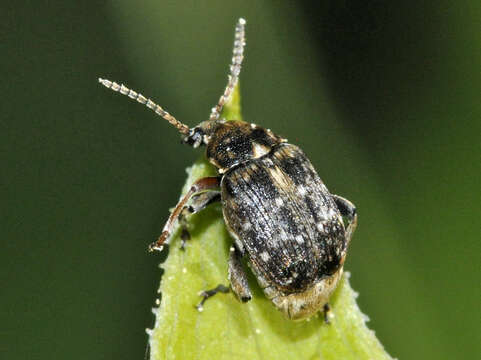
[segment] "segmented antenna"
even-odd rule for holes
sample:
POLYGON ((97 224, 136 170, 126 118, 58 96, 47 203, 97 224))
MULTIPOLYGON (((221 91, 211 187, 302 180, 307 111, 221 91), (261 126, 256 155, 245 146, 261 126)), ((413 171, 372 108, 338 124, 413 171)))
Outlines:
POLYGON ((122 84, 120 85, 117 83, 106 79, 98 78, 99 83, 112 90, 120 93, 127 96, 132 99, 146 106, 178 129, 181 134, 188 135, 189 133, 189 127, 179 121, 161 107, 155 103, 151 100, 146 98, 141 94, 134 91, 128 88, 122 84))
POLYGON ((211 114, 209 120, 217 120, 224 105, 228 100, 237 83, 239 74, 241 69, 241 64, 243 60, 243 55, 245 44, 245 26, 246 22, 244 18, 240 18, 236 26, 235 31, 235 36, 233 52, 232 62, 230 66, 230 73, 228 77, 228 82, 223 94, 220 98, 217 105, 212 108, 211 114))

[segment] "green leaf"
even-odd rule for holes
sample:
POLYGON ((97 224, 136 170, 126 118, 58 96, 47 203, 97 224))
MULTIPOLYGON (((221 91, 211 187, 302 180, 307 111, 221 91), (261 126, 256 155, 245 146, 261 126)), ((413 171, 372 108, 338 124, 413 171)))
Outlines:
MULTIPOLYGON (((253 293, 253 299, 245 304, 238 301, 233 293, 217 295, 206 302, 203 313, 194 308, 200 301, 199 291, 213 288, 220 283, 227 285, 227 260, 232 241, 224 225, 220 204, 215 204, 189 218, 189 229, 191 238, 184 251, 180 250, 180 240, 178 230, 173 236, 167 259, 161 266, 164 270, 159 290, 161 297, 159 308, 153 308, 156 319, 154 329, 148 331, 150 338, 151 360, 184 359, 342 359, 391 359, 373 333, 365 326, 366 319, 357 306, 355 299, 357 295, 350 287, 346 272, 330 301, 332 312, 329 324, 325 324, 322 314, 305 321, 297 322, 286 319, 263 294, 252 275, 249 280, 253 293)), ((192 183, 200 177, 216 175, 216 170, 204 159, 199 159, 188 171, 188 177, 182 193, 187 191, 192 183)), ((224 110, 222 116, 228 119, 241 119, 238 86, 231 100, 224 110)))

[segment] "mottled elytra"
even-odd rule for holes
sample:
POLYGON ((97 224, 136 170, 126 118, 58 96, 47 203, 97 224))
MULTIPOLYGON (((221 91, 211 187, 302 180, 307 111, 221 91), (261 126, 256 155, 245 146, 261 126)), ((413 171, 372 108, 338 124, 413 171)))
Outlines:
MULTIPOLYGON (((151 100, 125 86, 100 78, 100 83, 145 105, 176 127, 183 137, 183 142, 194 147, 205 146, 207 159, 218 169, 218 176, 202 178, 196 181, 187 193, 179 202, 169 217, 158 240, 149 246, 150 250, 161 250, 169 238, 177 221, 183 223, 186 216, 200 211, 213 202, 221 201, 225 224, 233 240, 229 258, 228 274, 231 289, 242 302, 251 300, 251 292, 241 260, 244 256, 265 294, 290 320, 306 319, 321 310, 327 311, 329 298, 341 277, 348 246, 357 223, 357 217, 354 205, 346 199, 330 193, 301 149, 267 129, 241 121, 220 119, 220 114, 224 105, 229 99, 236 85, 240 71, 245 43, 245 20, 240 19, 236 25, 233 55, 227 87, 212 111, 209 119, 192 128, 182 123, 151 100)), ((203 301, 218 292, 226 292, 226 287, 220 286, 202 293, 203 301)))

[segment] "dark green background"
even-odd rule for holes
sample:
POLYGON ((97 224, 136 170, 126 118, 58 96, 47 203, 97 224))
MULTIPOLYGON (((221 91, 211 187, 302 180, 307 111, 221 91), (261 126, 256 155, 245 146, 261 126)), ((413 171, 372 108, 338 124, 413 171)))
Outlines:
POLYGON ((241 78, 245 119, 271 128, 304 148, 332 192, 344 195, 357 205, 361 220, 346 263, 362 309, 371 317, 371 325, 389 353, 401 359, 449 359, 476 358, 480 353, 480 279, 481 2, 413 1, 397 5, 374 2, 329 1, 294 3, 265 2, 125 1, 104 2, 42 1, 1 3, 1 68, 0 163, 1 239, 0 355, 1 359, 142 359, 146 342, 145 328, 153 325, 151 312, 159 279, 158 256, 147 253, 146 245, 158 235, 170 208, 175 204, 185 176, 185 167, 201 154, 179 144, 179 138, 174 129, 142 107, 97 85, 98 75, 121 81, 157 100, 180 119, 191 125, 206 119, 225 84, 235 21, 240 16, 247 18, 247 55, 241 78))

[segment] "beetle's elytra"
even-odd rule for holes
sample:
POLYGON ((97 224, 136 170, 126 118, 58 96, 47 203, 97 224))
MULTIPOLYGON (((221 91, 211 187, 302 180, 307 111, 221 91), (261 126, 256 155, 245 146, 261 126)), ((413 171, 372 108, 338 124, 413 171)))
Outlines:
MULTIPOLYGON (((150 108, 177 128, 183 136, 183 142, 194 147, 205 146, 207 159, 218 169, 218 176, 199 179, 179 202, 170 216, 158 240, 149 246, 151 250, 161 250, 169 237, 177 220, 183 220, 185 216, 200 211, 213 202, 221 201, 226 226, 233 239, 229 260, 229 277, 231 288, 241 301, 251 300, 251 293, 241 258, 246 256, 250 267, 267 297, 290 319, 305 319, 328 307, 328 300, 342 274, 347 249, 358 220, 354 205, 346 199, 330 193, 301 149, 267 129, 241 121, 220 119, 221 110, 229 98, 237 82, 242 62, 245 43, 244 30, 246 20, 240 19, 236 27, 233 55, 228 84, 217 105, 213 108, 209 119, 192 128, 180 122, 152 101, 122 85, 103 79, 98 80, 106 87, 126 95, 150 108)), ((204 293, 204 299, 220 291, 225 292, 227 288, 220 286, 204 293)))

